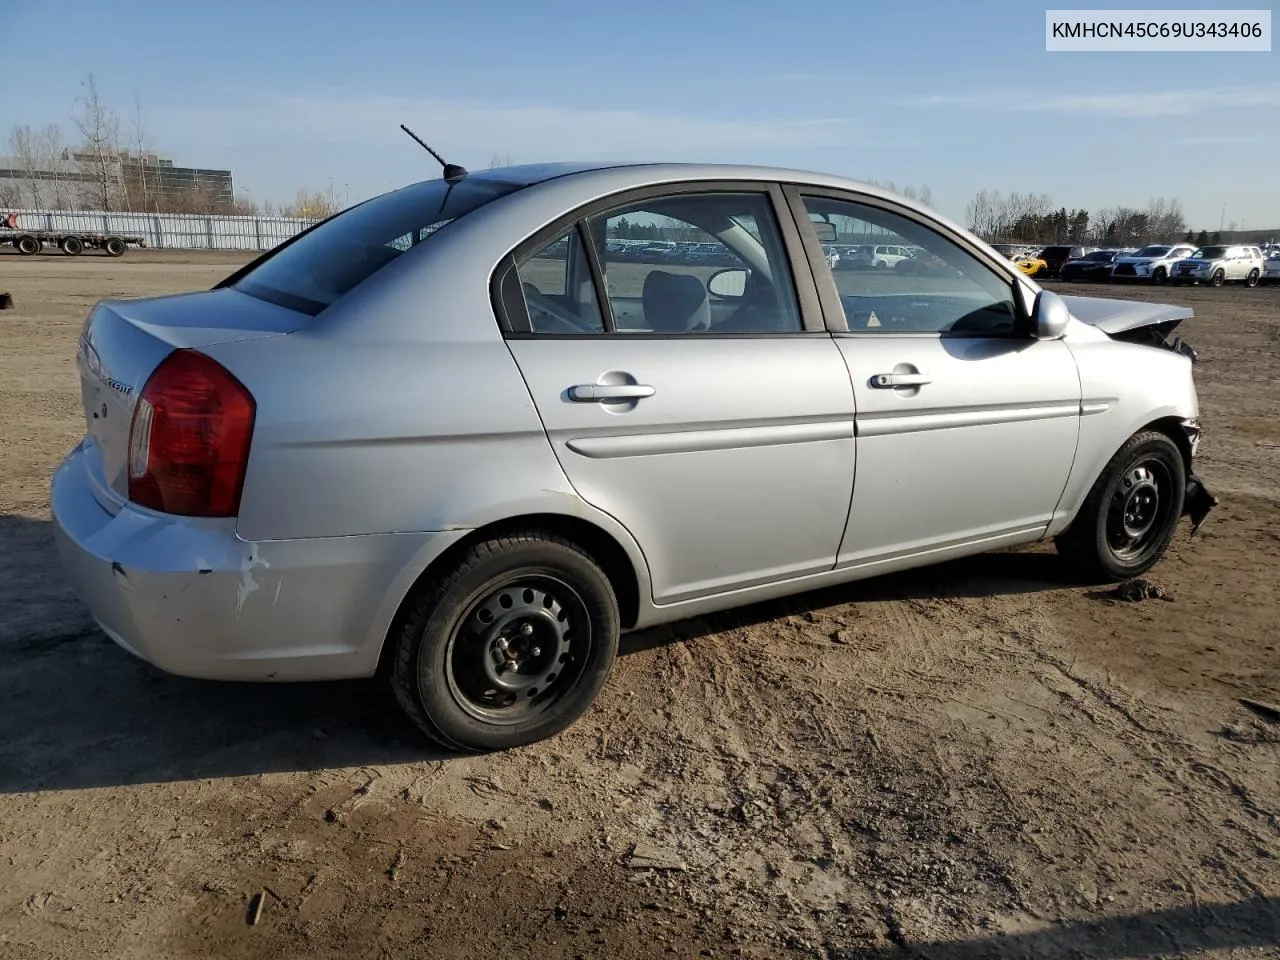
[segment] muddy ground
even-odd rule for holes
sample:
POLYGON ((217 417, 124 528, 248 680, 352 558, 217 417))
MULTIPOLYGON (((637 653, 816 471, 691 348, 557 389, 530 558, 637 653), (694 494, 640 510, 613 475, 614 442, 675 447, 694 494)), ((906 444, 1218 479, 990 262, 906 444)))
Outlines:
POLYGON ((1093 293, 1190 303, 1198 313, 1184 333, 1202 352, 1203 476, 1224 502, 1194 540, 1183 531, 1152 576, 1170 599, 1116 604, 1099 585, 1070 582, 1049 547, 1037 546, 803 596, 631 636, 605 695, 582 722, 556 740, 501 756, 453 760, 430 751, 375 683, 282 686, 218 685, 165 676, 119 650, 95 630, 61 579, 48 526, 47 478, 83 428, 72 359, 76 335, 93 300, 209 286, 244 258, 131 252, 124 259, 0 256, 0 291, 12 292, 16 308, 0 315, 0 957, 119 957, 698 957, 1276 957, 1280 946, 1280 725, 1249 712, 1238 698, 1280 702, 1280 356, 1280 290, 1092 288, 1093 293), (245 922, 252 897, 266 891, 258 924, 245 922))

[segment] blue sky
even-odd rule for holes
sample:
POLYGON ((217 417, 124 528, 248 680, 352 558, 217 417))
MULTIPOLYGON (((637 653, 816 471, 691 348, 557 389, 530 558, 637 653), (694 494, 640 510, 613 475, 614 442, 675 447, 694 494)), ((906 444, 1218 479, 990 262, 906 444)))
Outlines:
MULTIPOLYGON (((151 144, 184 164, 231 168, 239 191, 257 200, 290 198, 298 185, 329 186, 353 201, 439 172, 429 157, 396 127, 404 121, 453 161, 481 168, 497 153, 521 162, 557 159, 664 159, 768 163, 931 187, 938 210, 957 220, 980 187, 1048 193, 1056 204, 1094 208, 1123 204, 1142 206, 1153 196, 1178 197, 1193 226, 1216 229, 1226 203, 1225 223, 1280 228, 1280 53, 1045 53, 1045 8, 1097 8, 1105 4, 1012 0, 845 2, 648 0, 644 3, 508 0, 337 2, 333 0, 219 0, 209 3, 109 0, 22 3, 0 0, 0 36, 10 59, 33 70, 7 69, 0 90, 0 124, 59 122, 70 137, 69 109, 89 71, 122 115, 140 101, 151 144)), ((1264 8, 1262 3, 1163 3, 1158 8, 1264 8)))

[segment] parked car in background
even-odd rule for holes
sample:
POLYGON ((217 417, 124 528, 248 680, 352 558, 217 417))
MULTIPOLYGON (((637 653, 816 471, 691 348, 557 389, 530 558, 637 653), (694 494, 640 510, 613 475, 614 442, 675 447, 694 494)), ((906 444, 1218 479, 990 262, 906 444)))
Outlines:
POLYGON ((1036 255, 1023 253, 1013 257, 1012 262, 1024 275, 1031 277, 1041 277, 1048 274, 1048 264, 1044 259, 1036 255))
POLYGON ((1187 258, 1180 260, 1175 266, 1170 280, 1176 285, 1187 283, 1205 283, 1217 287, 1229 282, 1241 282, 1250 287, 1257 286, 1262 277, 1266 262, 1258 246, 1233 244, 1207 246, 1196 250, 1187 258))
POLYGON ((1038 254, 1038 259, 1044 261, 1045 267, 1038 276, 1049 278, 1059 278, 1062 266, 1071 259, 1077 259, 1096 248, 1080 246, 1052 245, 1041 249, 1038 254))
POLYGON ((1146 280, 1157 284, 1163 283, 1169 278, 1173 265, 1177 262, 1195 253, 1195 245, 1183 243, 1181 244, 1155 244, 1146 246, 1131 254, 1116 258, 1111 271, 1111 278, 1117 280, 1146 280))
POLYGON ((854 266, 863 269, 889 269, 895 267, 901 260, 906 259, 911 255, 902 245, 887 244, 863 245, 855 255, 853 262, 854 266))
POLYGON ((1264 264, 1263 273, 1259 283, 1274 284, 1280 284, 1280 248, 1275 248, 1264 264))
POLYGON ((519 165, 421 182, 360 203, 261 255, 207 291, 95 304, 76 349, 86 432, 51 478, 52 530, 66 575, 104 632, 128 651, 172 673, 223 680, 318 680, 375 676, 425 734, 454 751, 495 751, 552 736, 576 721, 606 685, 624 631, 1005 547, 1053 540, 1070 567, 1103 582, 1136 577, 1161 560, 1183 516, 1199 525, 1214 503, 1192 469, 1201 431, 1192 357, 1167 335, 1192 313, 1186 307, 1055 295, 1026 278, 971 234, 882 189, 833 176, 747 166, 648 163, 519 165), (807 212, 917 244, 953 270, 944 280, 831 271, 807 212), (619 263, 603 240, 626 224, 660 220, 717 238, 745 265, 700 276, 660 263, 619 263))
POLYGON ((1066 261, 1060 269, 1059 276, 1065 282, 1081 281, 1103 281, 1109 278, 1113 262, 1122 255, 1122 251, 1115 249, 1094 250, 1079 257, 1066 261))

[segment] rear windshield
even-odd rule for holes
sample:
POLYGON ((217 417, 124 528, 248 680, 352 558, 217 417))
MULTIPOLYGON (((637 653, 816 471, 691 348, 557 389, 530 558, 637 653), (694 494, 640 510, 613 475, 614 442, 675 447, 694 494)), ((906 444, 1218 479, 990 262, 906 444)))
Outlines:
POLYGON ((516 184, 468 178, 451 185, 442 179, 423 182, 380 196, 341 213, 280 249, 229 284, 241 292, 314 316, 378 270, 449 223, 520 187, 516 184))

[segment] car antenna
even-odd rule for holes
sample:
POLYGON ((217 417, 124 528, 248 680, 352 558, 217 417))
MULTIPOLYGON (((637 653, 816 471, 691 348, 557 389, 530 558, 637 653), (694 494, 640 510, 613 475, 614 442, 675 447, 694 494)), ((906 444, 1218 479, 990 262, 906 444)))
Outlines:
POLYGON ((404 124, 400 124, 400 128, 403 130, 425 149, 443 166, 443 178, 451 183, 466 177, 469 172, 462 166, 446 162, 438 153, 404 124))

